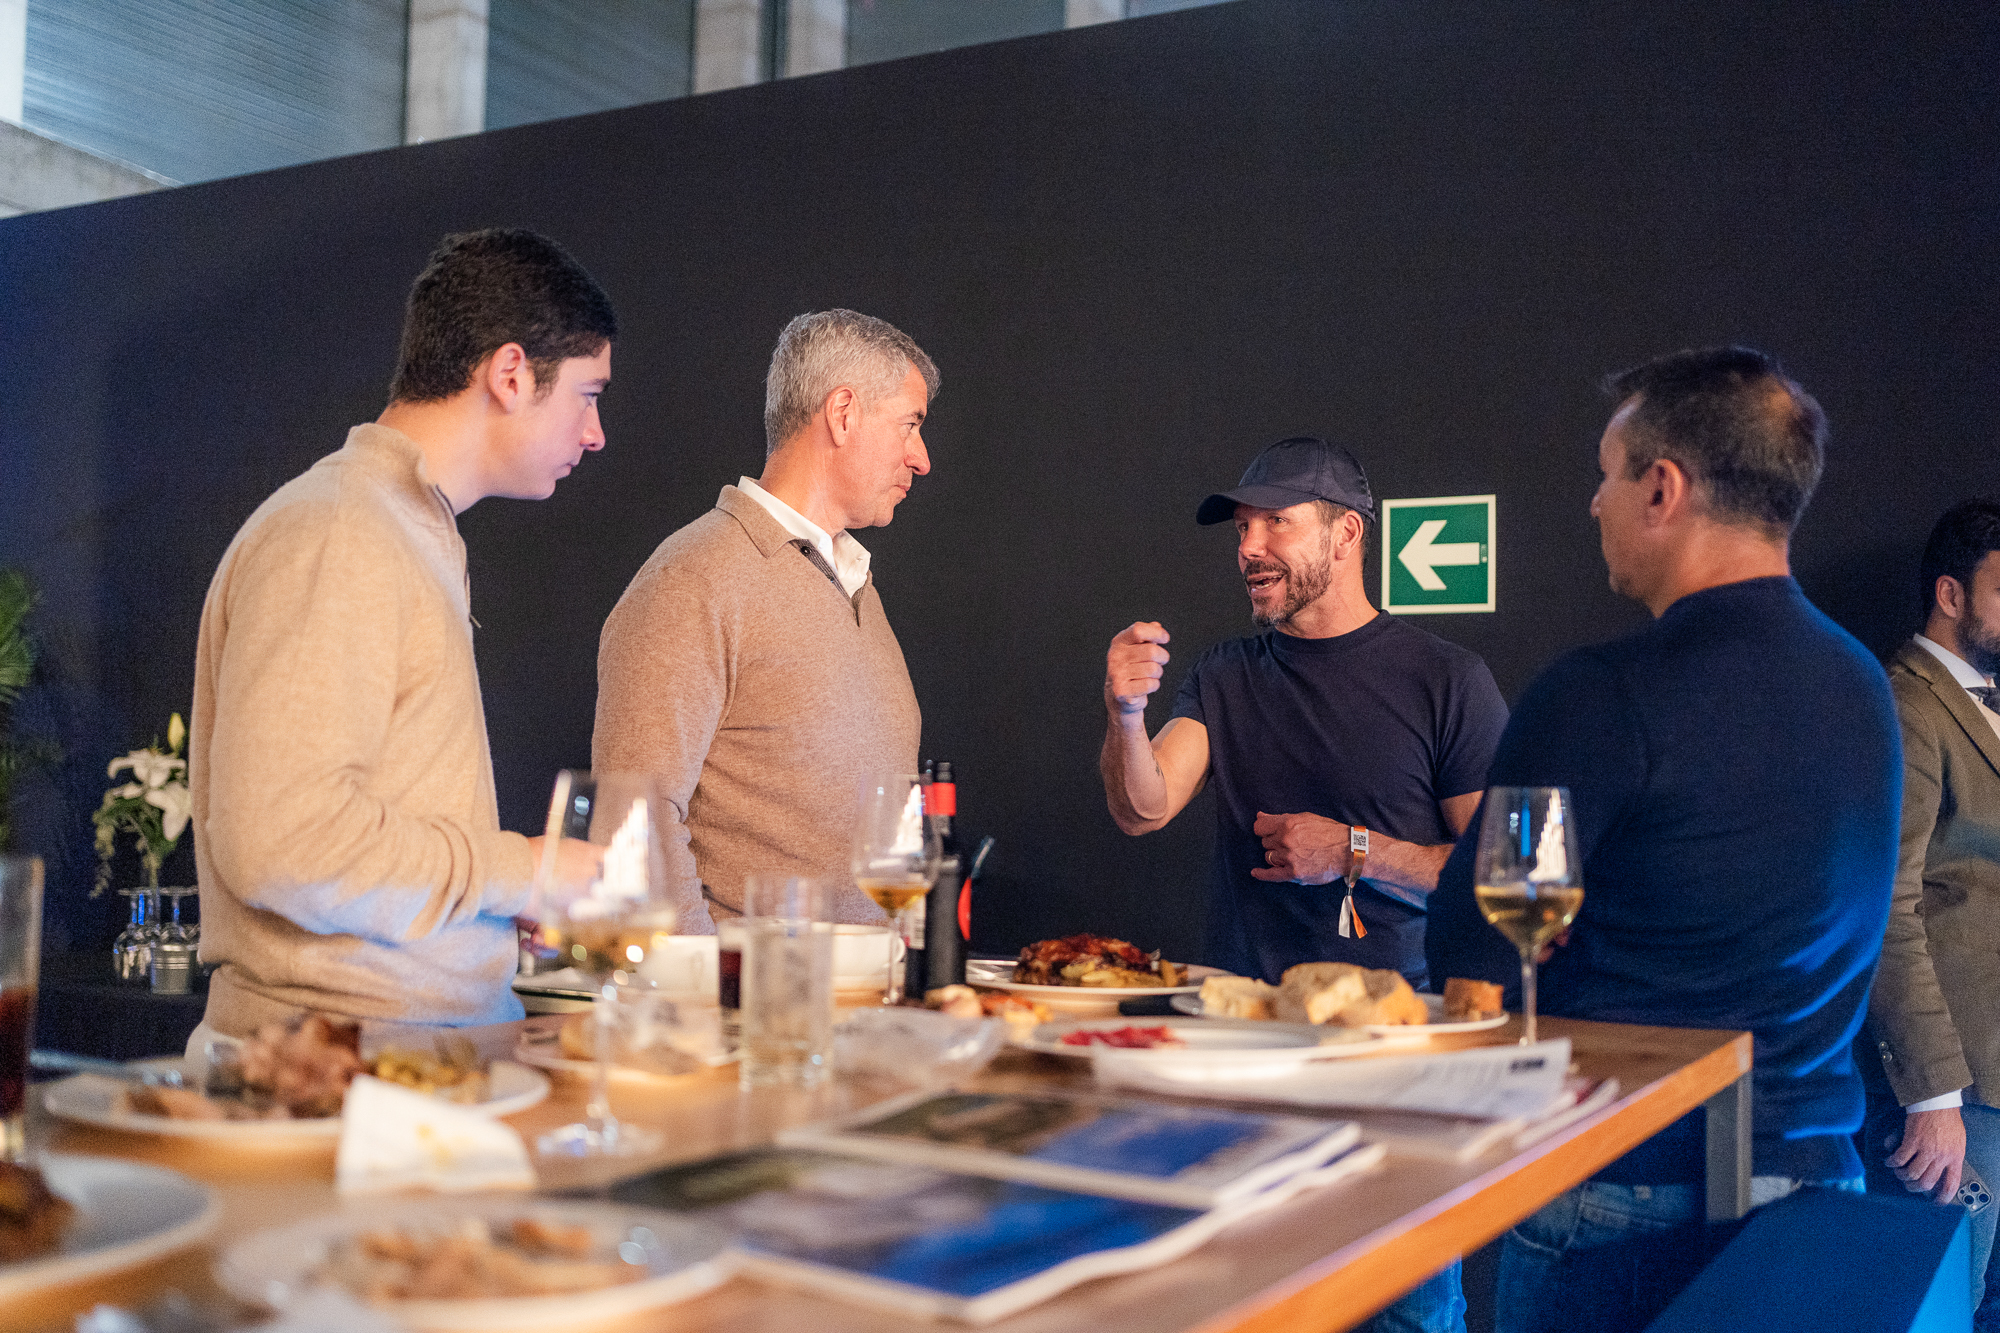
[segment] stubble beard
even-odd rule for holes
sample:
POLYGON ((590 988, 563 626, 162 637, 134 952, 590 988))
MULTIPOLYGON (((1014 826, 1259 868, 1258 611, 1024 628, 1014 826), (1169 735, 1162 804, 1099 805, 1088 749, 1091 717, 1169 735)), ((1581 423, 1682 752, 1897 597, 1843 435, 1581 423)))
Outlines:
POLYGON ((2000 674, 2000 629, 1982 618, 1977 611, 1968 606, 1968 618, 1959 635, 1963 659, 1982 675, 1992 677, 2000 674))
POLYGON ((1286 579, 1286 598, 1276 611, 1260 612, 1253 609, 1252 618, 1255 625, 1263 629, 1278 628, 1289 624, 1297 613, 1317 601, 1330 588, 1332 571, 1332 540, 1329 534, 1323 539, 1319 559, 1295 568, 1273 561, 1254 562, 1244 570, 1245 578, 1261 572, 1281 573, 1286 579))

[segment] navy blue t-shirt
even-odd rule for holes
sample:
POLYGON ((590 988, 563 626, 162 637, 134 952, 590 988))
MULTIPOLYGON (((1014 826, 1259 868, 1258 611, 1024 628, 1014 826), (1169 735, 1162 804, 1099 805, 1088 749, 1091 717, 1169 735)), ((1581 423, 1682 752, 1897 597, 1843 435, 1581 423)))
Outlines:
MULTIPOLYGON (((1491 784, 1568 786, 1574 798, 1586 896, 1567 943, 1539 970, 1539 1010, 1547 1014, 1670 1027, 1750 1030, 1754 1035, 1754 1171, 1814 1181, 1851 1177, 1861 1171, 1849 1137, 1861 1122, 1864 1095, 1849 1053, 1880 952, 1897 861, 1902 772, 1898 723, 1884 671, 1857 641, 1811 605, 1789 577, 1733 583, 1682 597, 1651 625, 1627 637, 1565 655, 1532 682, 1519 701, 1491 769, 1491 784)), ((1454 849, 1431 901, 1429 955, 1435 974, 1519 982, 1517 952, 1479 916, 1473 894, 1477 819, 1454 849)), ((1699 1111, 1599 1173, 1601 1178, 1636 1184, 1701 1180, 1705 1160, 1699 1111)))
POLYGON ((1343 939, 1337 930, 1344 883, 1315 886, 1259 881, 1248 873, 1269 863, 1253 827, 1257 814, 1311 813, 1424 845, 1452 841, 1438 801, 1481 789, 1508 711, 1489 671, 1475 654, 1379 612, 1369 623, 1342 636, 1308 640, 1274 631, 1215 645, 1198 660, 1180 687, 1173 711, 1206 727, 1218 826, 1211 882, 1208 959, 1212 964, 1275 983, 1292 964, 1330 960, 1398 970, 1420 987, 1425 983, 1424 909, 1364 879, 1354 895, 1368 935, 1343 939))

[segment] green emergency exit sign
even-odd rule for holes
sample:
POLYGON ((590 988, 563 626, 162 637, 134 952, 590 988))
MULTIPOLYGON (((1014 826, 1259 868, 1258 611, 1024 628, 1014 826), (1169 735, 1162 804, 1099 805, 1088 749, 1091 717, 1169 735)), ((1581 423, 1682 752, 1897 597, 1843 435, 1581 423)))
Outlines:
POLYGON ((1490 612, 1495 610, 1494 552, 1495 495, 1386 500, 1382 502, 1382 609, 1400 614, 1490 612))

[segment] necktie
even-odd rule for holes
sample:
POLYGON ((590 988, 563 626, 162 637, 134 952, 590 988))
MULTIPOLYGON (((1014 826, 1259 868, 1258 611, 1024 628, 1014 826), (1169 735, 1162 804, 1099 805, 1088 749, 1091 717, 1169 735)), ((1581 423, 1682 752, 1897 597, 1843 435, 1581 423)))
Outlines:
POLYGON ((1992 686, 1967 686, 1967 692, 1974 698, 1990 710, 2000 713, 2000 687, 1992 686))

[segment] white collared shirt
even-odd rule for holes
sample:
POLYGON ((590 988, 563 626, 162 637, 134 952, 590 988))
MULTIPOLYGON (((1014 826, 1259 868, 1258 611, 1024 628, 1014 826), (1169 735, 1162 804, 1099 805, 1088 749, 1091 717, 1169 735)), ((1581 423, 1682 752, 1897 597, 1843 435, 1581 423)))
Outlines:
POLYGON ((737 484, 739 489, 762 505, 792 536, 809 542, 833 570, 846 596, 852 598, 866 581, 871 561, 871 553, 845 530, 833 536, 747 476, 741 476, 737 484))
MULTIPOLYGON (((1946 669, 1957 683, 1963 687, 1991 686, 1994 682, 1947 648, 1919 634, 1914 641, 1933 655, 1946 669)), ((1955 1108, 1962 1106, 1962 1090, 1909 1105, 1904 1111, 1913 1112, 1955 1108)), ((1988 708, 1975 697, 1969 696, 1975 707, 1988 724, 2000 737, 2000 715, 1988 708)))

